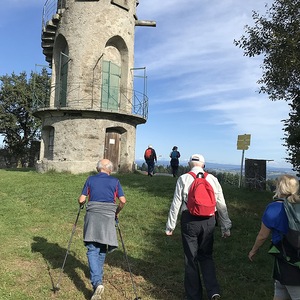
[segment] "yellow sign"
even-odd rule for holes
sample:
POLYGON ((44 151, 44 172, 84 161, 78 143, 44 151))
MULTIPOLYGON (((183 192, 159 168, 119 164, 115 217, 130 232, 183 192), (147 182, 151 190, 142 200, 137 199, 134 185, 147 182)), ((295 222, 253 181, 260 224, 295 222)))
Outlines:
POLYGON ((237 146, 237 150, 248 150, 248 149, 250 145, 251 135, 249 134, 245 134, 243 135, 238 135, 237 146))

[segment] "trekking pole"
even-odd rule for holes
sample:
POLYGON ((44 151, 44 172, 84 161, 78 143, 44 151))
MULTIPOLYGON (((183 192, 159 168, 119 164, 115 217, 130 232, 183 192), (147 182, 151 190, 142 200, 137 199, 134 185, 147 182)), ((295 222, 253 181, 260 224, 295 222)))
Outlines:
POLYGON ((69 254, 70 247, 72 240, 74 234, 76 229, 77 224, 81 210, 84 208, 84 204, 80 204, 79 207, 78 213, 74 224, 73 227, 70 239, 68 245, 66 253, 64 259, 61 269, 58 281, 56 285, 53 289, 54 293, 60 290, 60 283, 64 269, 64 268, 68 254, 69 254))
POLYGON ((118 228, 119 234, 123 249, 124 253, 125 259, 127 263, 130 275, 131 280, 134 293, 136 297, 135 296, 134 300, 138 300, 142 298, 140 297, 138 297, 137 294, 136 288, 134 282, 133 277, 130 266, 128 258, 125 247, 121 232, 119 225, 119 221, 118 218, 115 219, 116 223, 116 227, 118 228))

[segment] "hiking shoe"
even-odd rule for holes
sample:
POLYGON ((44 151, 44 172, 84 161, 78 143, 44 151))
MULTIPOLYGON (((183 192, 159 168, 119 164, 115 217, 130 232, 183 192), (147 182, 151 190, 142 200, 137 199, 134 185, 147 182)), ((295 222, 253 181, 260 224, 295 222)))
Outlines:
POLYGON ((217 300, 221 299, 221 296, 218 294, 214 294, 211 299, 212 300, 217 300))
POLYGON ((101 300, 101 295, 103 294, 104 290, 104 286, 101 284, 97 286, 96 290, 95 290, 93 295, 91 299, 92 300, 101 300))

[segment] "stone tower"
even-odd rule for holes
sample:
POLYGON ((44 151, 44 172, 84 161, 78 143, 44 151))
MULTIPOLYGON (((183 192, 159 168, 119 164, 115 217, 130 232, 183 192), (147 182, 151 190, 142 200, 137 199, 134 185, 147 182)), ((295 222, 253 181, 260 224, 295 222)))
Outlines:
POLYGON ((156 26, 155 22, 138 20, 136 13, 137 0, 47 0, 44 7, 43 14, 42 43, 43 52, 52 70, 50 98, 46 99, 38 99, 35 112, 36 116, 42 120, 42 126, 40 158, 37 164, 37 170, 41 172, 52 170, 79 173, 95 170, 95 164, 101 158, 108 158, 113 162, 116 170, 130 173, 134 169, 135 153, 136 126, 146 122, 148 111, 148 100, 145 90, 138 92, 134 89, 134 44, 135 26, 156 26))

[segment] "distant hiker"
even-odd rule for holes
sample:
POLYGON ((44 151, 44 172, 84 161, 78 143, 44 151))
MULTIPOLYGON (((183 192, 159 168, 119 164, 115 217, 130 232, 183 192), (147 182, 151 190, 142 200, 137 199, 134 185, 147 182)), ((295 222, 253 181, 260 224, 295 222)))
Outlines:
POLYGON ((144 156, 144 158, 147 164, 148 168, 148 176, 150 176, 152 177, 154 173, 154 167, 155 161, 157 164, 157 158, 156 153, 152 146, 153 145, 148 145, 148 147, 145 151, 144 156))
POLYGON ((118 247, 117 232, 116 234, 115 220, 124 206, 126 201, 122 187, 118 179, 110 175, 113 170, 113 163, 107 159, 102 159, 97 164, 97 168, 98 174, 88 177, 84 185, 81 195, 78 200, 79 204, 84 204, 86 201, 86 197, 88 197, 88 201, 86 207, 86 214, 84 220, 84 230, 83 237, 84 243, 87 249, 87 255, 90 271, 90 278, 94 293, 91 300, 100 300, 104 290, 104 287, 102 283, 104 262, 105 262, 106 253, 112 251, 118 247), (116 198, 120 199, 118 205, 116 203, 116 198))
POLYGON ((177 175, 179 164, 180 153, 177 146, 174 146, 172 149, 172 151, 169 156, 170 156, 171 159, 170 164, 172 169, 172 173, 173 177, 176 177, 177 175))
MULTIPOLYGON (((277 180, 276 188, 274 198, 275 201, 271 202, 266 208, 262 217, 261 227, 254 244, 247 257, 252 261, 260 248, 268 238, 271 233, 272 237, 272 244, 269 253, 275 256, 273 271, 273 277, 275 281, 274 300, 283 300, 287 299, 296 300, 300 300, 300 248, 297 249, 292 246, 289 234, 291 229, 289 225, 290 221, 286 208, 289 207, 293 207, 294 212, 298 211, 297 220, 291 220, 299 225, 300 221, 299 210, 300 205, 299 190, 299 182, 297 177, 289 175, 282 175, 277 180)), ((299 242, 300 232, 294 231, 295 236, 298 242, 298 247, 300 247, 299 242)))
MULTIPOLYGON (((200 268, 207 295, 209 300, 213 300, 220 299, 220 288, 216 276, 215 265, 213 259, 213 250, 214 232, 216 221, 214 211, 218 209, 219 221, 223 238, 229 237, 232 224, 229 218, 226 205, 221 186, 216 177, 204 171, 205 163, 204 157, 199 154, 195 154, 190 157, 189 164, 191 171, 194 175, 187 173, 180 176, 177 181, 173 198, 166 225, 166 235, 172 235, 175 228, 179 212, 181 212, 181 231, 183 247, 185 258, 185 270, 184 285, 187 299, 192 300, 199 300, 203 299, 203 291, 200 276, 200 268), (215 206, 213 211, 201 216, 201 213, 194 215, 190 213, 187 205, 190 188, 193 184, 196 176, 204 176, 203 180, 207 181, 207 188, 214 192, 212 193, 206 193, 206 201, 210 201, 209 195, 211 199, 215 206)), ((206 189, 202 189, 204 193, 206 189)))

